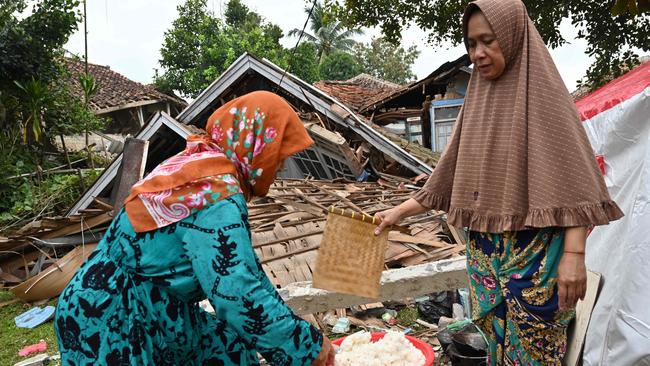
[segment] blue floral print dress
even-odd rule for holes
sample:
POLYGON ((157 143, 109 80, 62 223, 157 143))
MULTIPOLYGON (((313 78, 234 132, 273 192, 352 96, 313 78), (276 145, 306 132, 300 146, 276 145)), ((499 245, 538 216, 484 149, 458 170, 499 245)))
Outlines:
POLYGON ((470 278, 473 320, 480 327, 487 339, 489 347, 489 365, 545 366, 550 365, 560 366, 566 350, 566 328, 573 316, 573 311, 563 312, 559 310, 557 287, 557 269, 563 252, 564 228, 544 228, 531 230, 507 232, 500 234, 481 233, 472 231, 468 243, 467 266, 470 278))
POLYGON ((55 325, 63 365, 258 365, 258 352, 272 365, 293 366, 311 364, 321 350, 322 334, 308 323, 294 315, 282 300, 262 269, 252 247, 244 195, 239 194, 220 201, 177 222, 154 231, 137 234, 123 210, 119 213, 96 249, 62 293, 57 306, 55 325), (207 297, 217 312, 211 316, 199 307, 197 302, 207 297))

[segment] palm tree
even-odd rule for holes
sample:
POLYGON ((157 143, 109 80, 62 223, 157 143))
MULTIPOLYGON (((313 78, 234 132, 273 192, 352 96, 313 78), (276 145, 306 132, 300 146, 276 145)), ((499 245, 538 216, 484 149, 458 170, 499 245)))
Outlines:
POLYGON ((288 34, 290 36, 302 36, 306 41, 314 44, 317 49, 317 55, 320 61, 332 52, 336 50, 347 52, 351 51, 356 42, 351 37, 363 34, 362 30, 358 28, 350 29, 346 29, 340 21, 327 19, 325 10, 320 2, 316 1, 311 15, 309 6, 305 8, 305 13, 309 15, 311 34, 298 29, 291 30, 288 34))

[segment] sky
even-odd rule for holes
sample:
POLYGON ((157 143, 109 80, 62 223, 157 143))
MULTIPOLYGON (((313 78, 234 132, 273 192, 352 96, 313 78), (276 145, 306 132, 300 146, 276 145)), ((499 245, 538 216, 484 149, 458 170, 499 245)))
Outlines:
MULTIPOLYGON (((146 84, 152 82, 155 69, 159 68, 160 49, 164 38, 164 34, 171 26, 173 21, 178 15, 176 7, 185 0, 87 0, 88 26, 88 52, 89 62, 107 66, 133 80, 146 84)), ((581 79, 592 60, 584 52, 586 48, 586 42, 582 40, 575 40, 576 31, 567 20, 561 26, 561 33, 570 43, 550 52, 569 91, 574 91, 577 79, 581 79)), ((460 57, 465 51, 463 46, 452 47, 445 45, 434 46, 426 43, 426 32, 416 28, 409 28, 402 33, 402 44, 406 47, 416 44, 421 53, 412 68, 418 79, 426 76, 443 63, 460 57)), ((305 0, 241 0, 251 9, 262 15, 267 21, 279 25, 285 33, 294 28, 303 28, 306 16, 304 12, 305 0)), ((70 52, 82 56, 84 52, 83 22, 78 31, 71 36, 65 47, 70 52)), ((218 15, 222 14, 227 0, 207 0, 209 9, 218 15)), ((356 41, 367 42, 374 36, 380 36, 378 29, 369 29, 356 41)), ((293 47, 297 39, 285 37, 280 41, 287 47, 293 47)))

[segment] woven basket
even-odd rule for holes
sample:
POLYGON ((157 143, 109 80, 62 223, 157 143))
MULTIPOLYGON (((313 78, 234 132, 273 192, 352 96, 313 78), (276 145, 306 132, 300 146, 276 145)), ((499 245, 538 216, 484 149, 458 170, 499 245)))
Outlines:
POLYGON ((378 298, 380 290, 380 280, 383 269, 385 254, 388 242, 388 230, 384 230, 380 236, 375 236, 374 231, 377 225, 373 217, 338 209, 330 208, 325 229, 318 253, 313 279, 313 287, 319 288, 335 292, 349 294, 369 298, 378 298))

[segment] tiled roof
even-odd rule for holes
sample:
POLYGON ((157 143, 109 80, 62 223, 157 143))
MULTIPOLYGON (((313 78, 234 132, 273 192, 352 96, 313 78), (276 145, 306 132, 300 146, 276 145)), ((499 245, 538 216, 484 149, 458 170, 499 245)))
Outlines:
POLYGON ((314 86, 356 111, 370 100, 375 99, 380 95, 388 95, 402 88, 400 85, 394 83, 379 79, 367 74, 360 74, 350 79, 342 81, 320 81, 315 83, 314 86))
MULTIPOLYGON (((89 63, 88 66, 88 71, 94 78, 99 87, 98 93, 92 98, 90 102, 92 108, 95 112, 110 108, 121 109, 121 107, 131 103, 158 100, 164 100, 179 105, 183 105, 187 104, 183 100, 163 93, 148 85, 144 85, 129 79, 105 66, 89 63)), ((83 93, 77 77, 85 72, 84 62, 73 58, 65 58, 65 62, 70 74, 69 86, 72 92, 76 97, 83 98, 83 93)))

